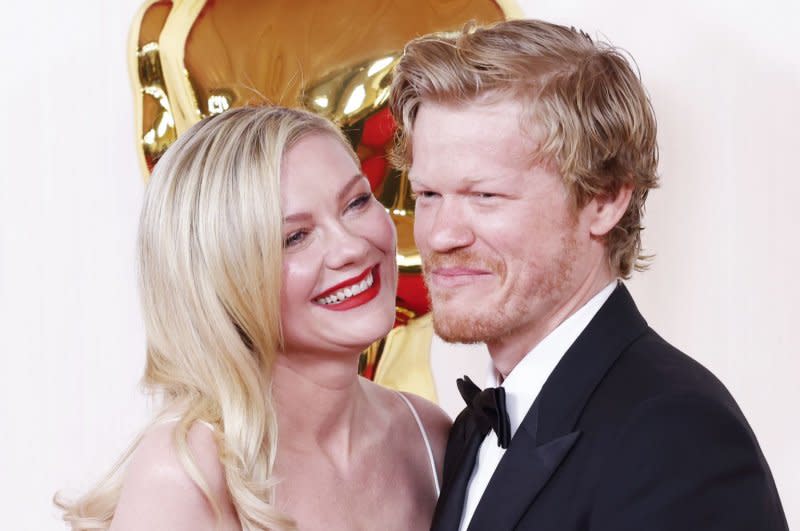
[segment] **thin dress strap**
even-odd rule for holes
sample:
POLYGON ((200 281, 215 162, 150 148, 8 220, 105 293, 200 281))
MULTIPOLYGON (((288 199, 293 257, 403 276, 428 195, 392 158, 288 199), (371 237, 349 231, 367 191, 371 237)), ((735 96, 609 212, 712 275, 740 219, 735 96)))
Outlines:
MULTIPOLYGON (((177 416, 173 416, 161 419, 155 423, 157 424, 164 424, 173 422, 177 422, 181 420, 181 417, 176 415, 177 416)), ((198 419, 194 422, 198 422, 203 425, 207 427, 212 432, 216 431, 214 426, 206 421, 198 419)))
POLYGON ((413 416, 417 424, 426 448, 433 478, 435 489, 437 496, 440 494, 440 487, 435 460, 428 435, 420 418, 415 408, 409 399, 403 394, 397 391, 397 393, 407 405, 413 416))

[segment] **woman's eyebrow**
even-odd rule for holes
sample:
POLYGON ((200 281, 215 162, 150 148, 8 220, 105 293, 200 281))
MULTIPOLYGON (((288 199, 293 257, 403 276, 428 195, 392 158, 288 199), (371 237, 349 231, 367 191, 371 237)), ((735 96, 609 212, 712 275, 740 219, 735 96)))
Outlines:
MULTIPOLYGON (((336 197, 337 201, 341 201, 357 183, 366 178, 365 174, 359 173, 352 176, 342 188, 337 192, 336 197)), ((299 212, 283 217, 282 221, 284 224, 293 222, 304 221, 312 217, 310 213, 303 212, 299 212)))
POLYGON ((348 181, 340 190, 337 194, 337 200, 342 200, 356 184, 362 180, 360 179, 366 179, 366 176, 362 173, 357 173, 351 177, 348 181))

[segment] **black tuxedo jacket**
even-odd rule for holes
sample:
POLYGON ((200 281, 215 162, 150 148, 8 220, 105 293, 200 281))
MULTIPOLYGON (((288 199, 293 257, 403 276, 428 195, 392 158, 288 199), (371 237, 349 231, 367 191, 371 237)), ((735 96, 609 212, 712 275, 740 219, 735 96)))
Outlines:
MULTIPOLYGON (((753 433, 731 395, 710 372, 660 338, 644 321, 625 287, 620 285, 557 365, 517 431, 491 479, 469 525, 469 531, 533 530, 538 531, 679 531, 708 530, 731 531, 767 531, 788 529, 773 479, 753 433)), ((444 466, 444 484, 432 525, 432 531, 457 530, 463 505, 463 471, 467 444, 476 429, 471 418, 463 412, 456 420, 449 437, 444 466)))

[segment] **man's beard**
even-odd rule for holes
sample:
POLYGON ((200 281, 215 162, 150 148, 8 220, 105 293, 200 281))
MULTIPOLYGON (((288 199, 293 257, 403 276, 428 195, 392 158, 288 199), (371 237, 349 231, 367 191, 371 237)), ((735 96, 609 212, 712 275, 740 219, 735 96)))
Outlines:
POLYGON ((457 250, 449 253, 435 253, 426 254, 423 258, 423 271, 433 315, 433 323, 436 334, 447 342, 456 343, 475 343, 484 342, 488 336, 494 335, 498 323, 492 322, 475 310, 480 303, 476 301, 476 308, 462 308, 455 312, 443 309, 454 296, 445 288, 437 289, 434 297, 429 271, 441 267, 461 267, 489 271, 498 278, 503 278, 505 274, 505 269, 502 262, 490 259, 468 250, 457 250))
MULTIPOLYGON (((532 305, 555 300, 571 277, 577 252, 577 242, 574 234, 566 234, 562 240, 562 253, 544 270, 539 271, 536 279, 526 278, 517 279, 513 282, 502 282, 506 277, 506 268, 502 262, 465 250, 459 250, 444 254, 433 253, 423 256, 423 269, 432 309, 434 332, 445 341, 453 343, 489 343, 498 341, 531 324, 529 320, 533 314, 532 305), (487 301, 476 300, 468 307, 452 307, 453 294, 444 287, 432 291, 429 271, 442 266, 459 266, 491 271, 500 282, 498 286, 504 285, 508 291, 499 295, 494 306, 487 301), (516 289, 517 280, 521 280, 522 287, 526 292, 516 289)), ((522 274, 535 274, 531 269, 522 274)))

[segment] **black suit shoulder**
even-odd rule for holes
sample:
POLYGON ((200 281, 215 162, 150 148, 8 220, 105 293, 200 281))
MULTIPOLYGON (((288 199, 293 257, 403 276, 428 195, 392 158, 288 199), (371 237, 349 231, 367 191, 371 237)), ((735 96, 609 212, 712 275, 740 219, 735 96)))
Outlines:
POLYGON ((647 528, 651 530, 694 529, 787 529, 774 483, 755 436, 735 401, 724 386, 711 372, 648 329, 619 356, 595 391, 579 424, 589 433, 604 433, 595 439, 597 451, 604 456, 595 469, 598 481, 588 517, 592 529, 621 531, 647 528))
POLYGON ((664 396, 696 396, 698 400, 704 399, 721 404, 742 415, 734 399, 722 383, 705 367, 664 340, 649 327, 645 332, 629 345, 618 357, 599 384, 589 406, 605 409, 606 414, 616 410, 622 416, 630 415, 632 410, 651 400, 664 396))
MULTIPOLYGON (((786 531, 788 527, 772 477, 755 436, 726 386, 700 364, 665 341, 647 325, 624 286, 619 286, 563 356, 520 425, 477 508, 469 531, 497 530, 566 531, 685 531, 786 531)), ((460 515, 452 506, 463 501, 463 491, 459 492, 447 478, 456 476, 468 435, 474 431, 470 416, 459 416, 451 430, 442 496, 451 511, 434 526, 438 530, 457 529, 460 515)))

